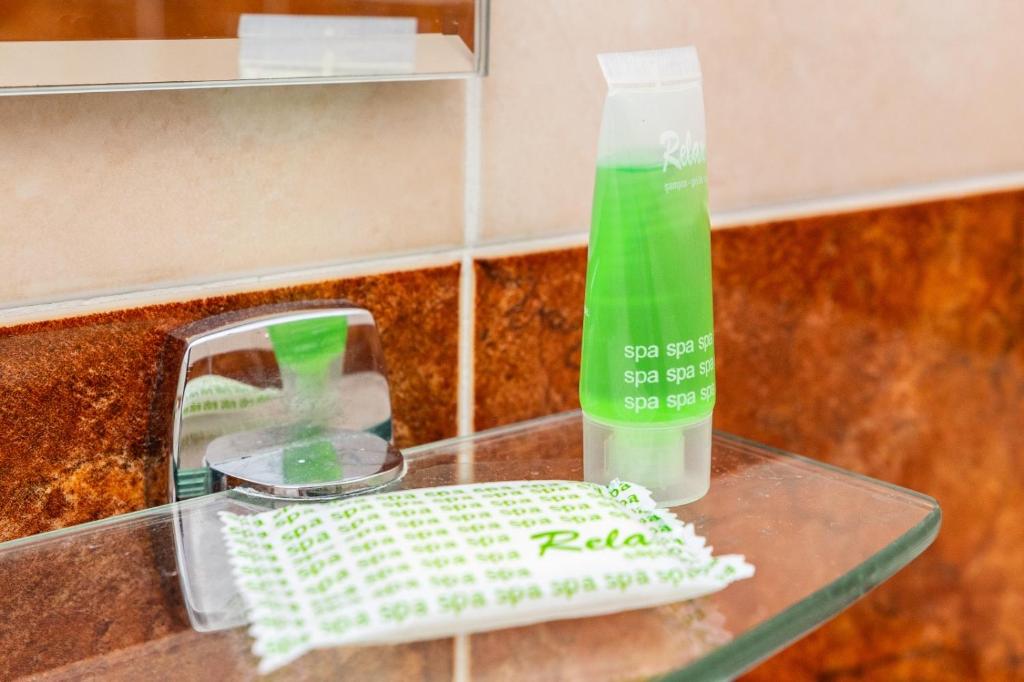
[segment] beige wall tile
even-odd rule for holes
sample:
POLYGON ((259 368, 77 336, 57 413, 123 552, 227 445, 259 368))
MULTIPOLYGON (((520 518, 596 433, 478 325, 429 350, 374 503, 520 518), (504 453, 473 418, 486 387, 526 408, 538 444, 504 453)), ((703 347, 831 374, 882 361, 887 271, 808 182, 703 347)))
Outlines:
POLYGON ((377 254, 461 243, 462 234, 464 83, 434 82, 17 97, 0 98, 0 305, 114 289, 130 289, 167 282, 213 279, 256 271, 303 266, 377 254))
POLYGON ((713 210, 726 210, 1024 169, 1024 61, 1019 57, 1024 3, 993 0, 850 2, 846 0, 780 0, 773 2, 705 0, 492 0, 491 74, 484 84, 481 234, 487 239, 579 230, 588 226, 596 142, 605 87, 594 56, 599 52, 695 44, 703 64, 709 133, 709 180, 713 210))

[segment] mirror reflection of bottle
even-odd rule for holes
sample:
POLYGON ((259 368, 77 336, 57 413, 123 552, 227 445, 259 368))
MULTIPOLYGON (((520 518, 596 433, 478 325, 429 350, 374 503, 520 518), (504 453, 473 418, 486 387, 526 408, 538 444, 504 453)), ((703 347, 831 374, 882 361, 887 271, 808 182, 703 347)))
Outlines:
POLYGON ((341 479, 343 475, 340 459, 328 432, 329 421, 339 405, 331 389, 340 385, 348 332, 348 319, 342 316, 329 316, 284 322, 269 326, 268 332, 281 374, 283 389, 294 418, 292 443, 285 448, 283 462, 283 478, 286 483, 306 483, 341 479))

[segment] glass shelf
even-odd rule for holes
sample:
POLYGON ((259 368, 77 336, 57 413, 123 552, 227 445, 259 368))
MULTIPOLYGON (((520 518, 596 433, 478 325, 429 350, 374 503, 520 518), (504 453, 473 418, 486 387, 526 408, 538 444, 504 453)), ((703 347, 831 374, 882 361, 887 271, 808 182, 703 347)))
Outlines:
MULTIPOLYGON (((671 679, 720 679, 735 676, 837 614, 918 556, 936 538, 941 514, 936 502, 927 496, 724 434, 714 439, 712 486, 707 498, 675 510, 722 553, 743 553, 758 573, 710 597, 649 609, 493 631, 461 638, 385 647, 349 647, 311 653, 270 677, 282 679, 451 679, 468 671, 473 679, 615 680, 667 675, 671 679)), ((256 665, 224 556, 216 513, 225 509, 246 514, 264 509, 266 504, 231 491, 0 544, 0 648, 0 680, 35 674, 38 679, 254 679, 256 665)), ((413 488, 471 482, 531 479, 580 479, 582 471, 580 413, 568 413, 407 450, 409 471, 398 487, 413 488)))

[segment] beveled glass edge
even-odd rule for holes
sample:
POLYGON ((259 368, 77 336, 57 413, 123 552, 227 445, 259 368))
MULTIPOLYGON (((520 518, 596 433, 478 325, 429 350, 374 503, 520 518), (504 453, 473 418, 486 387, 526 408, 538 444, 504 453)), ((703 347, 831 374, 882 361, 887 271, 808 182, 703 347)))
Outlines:
MULTIPOLYGON (((189 499, 123 513, 9 540, 0 543, 0 552, 48 541, 57 540, 64 536, 83 531, 89 531, 119 523, 136 521, 169 513, 173 510, 183 511, 204 506, 233 495, 231 491, 223 491, 189 499)), ((511 434, 541 425, 552 424, 563 420, 570 421, 574 412, 564 412, 480 431, 471 434, 434 441, 401 450, 406 462, 421 460, 434 454, 436 450, 442 450, 484 437, 493 437, 511 434)), ((389 489, 396 484, 401 485, 401 480, 384 487, 389 489)))
POLYGON ((456 72, 407 74, 386 74, 358 76, 303 77, 195 81, 177 81, 41 86, 0 87, 0 96, 14 96, 60 94, 128 92, 250 87, 340 84, 454 80, 467 79, 481 75, 478 65, 476 69, 456 72))
MULTIPOLYGON (((431 442, 403 449, 402 453, 407 463, 420 461, 441 451, 456 448, 461 445, 482 440, 504 438, 521 432, 570 422, 582 415, 581 410, 577 409, 495 427, 464 435, 431 442)), ((0 543, 0 551, 35 543, 52 540, 73 532, 86 531, 118 522, 139 520, 167 513, 171 507, 183 511, 209 504, 223 497, 231 497, 227 491, 124 513, 10 540, 0 543)), ((939 506, 936 500, 928 495, 820 461, 793 453, 736 435, 715 430, 713 435, 716 440, 729 442, 747 449, 765 451, 791 459, 811 467, 832 471, 846 478, 881 487, 913 497, 937 510, 939 506)))
POLYGON ((0 542, 0 554, 6 551, 36 544, 59 540, 63 537, 99 529, 118 524, 138 521, 169 514, 174 511, 187 511, 212 504, 230 496, 230 490, 206 495, 177 502, 164 504, 123 513, 22 537, 0 542))
POLYGON ((916 525, 878 552, 836 580, 831 582, 805 598, 685 667, 656 678, 668 682, 680 682, 696 680, 721 680, 732 679, 749 670, 789 644, 807 635, 834 617, 910 563, 928 548, 937 536, 941 525, 942 511, 937 504, 916 525))
MULTIPOLYGON (((58 540, 67 535, 99 529, 111 525, 142 520, 167 514, 173 510, 185 511, 214 503, 223 498, 233 496, 230 490, 123 513, 9 540, 0 543, 0 552, 35 544, 58 540)), ((461 436, 426 443, 401 450, 406 462, 421 461, 441 451, 484 438, 502 437, 543 426, 572 421, 573 417, 580 414, 580 410, 575 410, 504 425, 461 436)), ((401 485, 401 479, 384 488, 387 489, 401 485)))

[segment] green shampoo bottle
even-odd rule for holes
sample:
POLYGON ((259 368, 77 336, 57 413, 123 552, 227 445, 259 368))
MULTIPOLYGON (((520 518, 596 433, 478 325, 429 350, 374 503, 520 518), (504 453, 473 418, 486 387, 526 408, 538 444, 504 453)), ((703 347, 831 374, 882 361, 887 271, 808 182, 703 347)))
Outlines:
POLYGON ((689 503, 705 495, 710 485, 711 421, 715 398, 715 378, 709 218, 707 197, 704 112, 699 64, 695 48, 688 48, 599 55, 599 61, 608 85, 600 136, 587 269, 580 390, 584 421, 584 473, 586 480, 605 484, 617 478, 648 486, 661 506, 689 503))

